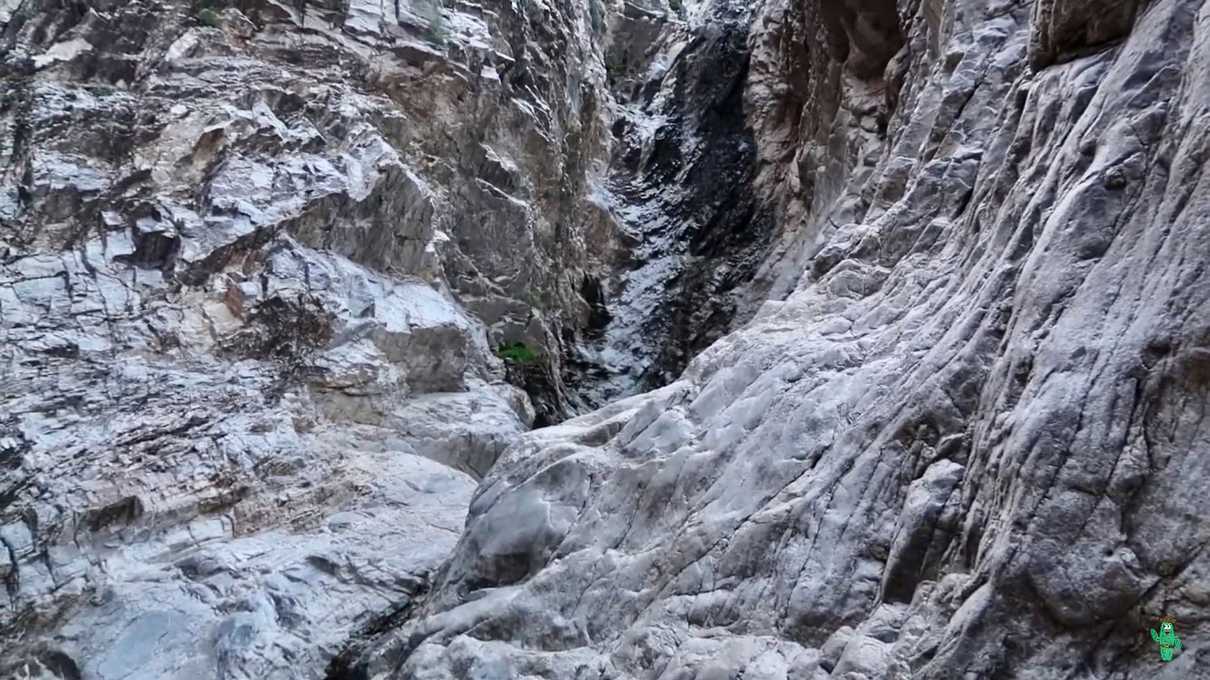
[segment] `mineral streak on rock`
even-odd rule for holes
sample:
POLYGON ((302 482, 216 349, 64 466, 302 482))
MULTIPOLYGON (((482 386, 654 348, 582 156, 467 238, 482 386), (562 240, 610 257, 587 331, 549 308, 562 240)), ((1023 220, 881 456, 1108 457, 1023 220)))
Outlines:
POLYGON ((1194 678, 1208 666, 1210 583, 1207 407, 1210 403, 1210 134, 1210 1, 946 0, 132 0, 0 0, 0 677, 492 680, 1194 678), (1164 614, 1179 620, 1182 650, 1161 666, 1147 632, 1164 614), (501 362, 495 347, 532 346, 539 361, 501 362))

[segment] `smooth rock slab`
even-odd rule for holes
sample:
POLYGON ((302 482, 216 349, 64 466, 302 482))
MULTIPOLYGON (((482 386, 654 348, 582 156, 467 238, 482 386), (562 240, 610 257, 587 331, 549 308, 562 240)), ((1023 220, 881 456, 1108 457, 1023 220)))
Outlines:
POLYGON ((439 565, 457 538, 474 481, 441 465, 405 454, 384 453, 366 456, 354 463, 366 476, 366 488, 354 503, 320 520, 317 528, 298 532, 277 530, 246 537, 234 537, 230 521, 201 520, 180 528, 177 540, 157 536, 106 555, 100 566, 105 574, 90 602, 73 611, 52 644, 56 650, 76 660, 84 677, 106 680, 133 677, 191 680, 199 677, 256 678, 321 678, 328 659, 336 654, 351 632, 382 612, 403 605, 426 588, 430 572, 439 565))

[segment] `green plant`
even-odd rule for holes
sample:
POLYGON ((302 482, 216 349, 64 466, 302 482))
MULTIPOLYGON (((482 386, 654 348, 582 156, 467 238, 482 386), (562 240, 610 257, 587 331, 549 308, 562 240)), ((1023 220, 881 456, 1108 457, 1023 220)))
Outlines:
POLYGON ((202 25, 210 27, 218 27, 220 24, 220 16, 215 10, 209 7, 205 7, 198 11, 196 16, 198 20, 202 25))
POLYGON ((499 345, 496 351, 496 355, 500 358, 508 362, 523 364, 531 364, 536 362, 541 356, 523 342, 514 342, 512 343, 503 343, 499 345))
POLYGON ((607 78, 611 83, 617 81, 623 74, 623 70, 620 65, 612 61, 606 60, 605 65, 607 78))
POLYGON ((681 10, 683 5, 682 0, 670 0, 669 5, 671 9, 679 14, 681 10))

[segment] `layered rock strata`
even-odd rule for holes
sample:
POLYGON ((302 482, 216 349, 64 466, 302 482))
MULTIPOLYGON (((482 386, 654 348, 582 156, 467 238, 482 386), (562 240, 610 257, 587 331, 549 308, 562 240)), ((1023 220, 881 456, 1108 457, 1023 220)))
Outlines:
POLYGON ((584 198, 592 164, 607 154, 596 82, 604 79, 585 5, 410 2, 202 2, 26 0, 0 3, 0 531, 0 675, 103 678, 152 677, 319 678, 349 635, 406 606, 449 552, 461 528, 470 492, 503 448, 535 421, 559 419, 566 411, 560 356, 593 311, 580 293, 611 240, 610 222, 584 198), (493 351, 497 343, 518 341, 540 349, 537 371, 511 375, 493 351))

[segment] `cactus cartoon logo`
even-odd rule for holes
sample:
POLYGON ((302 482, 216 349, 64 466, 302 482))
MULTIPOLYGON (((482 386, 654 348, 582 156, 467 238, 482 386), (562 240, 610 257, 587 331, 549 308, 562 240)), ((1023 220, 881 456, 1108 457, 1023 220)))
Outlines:
POLYGON ((1159 649, 1160 657, 1163 662, 1168 662, 1172 660, 1174 651, 1181 649, 1181 642, 1175 631, 1174 620, 1170 617, 1164 617, 1161 620, 1158 634, 1155 629, 1150 629, 1150 633, 1152 640, 1159 644, 1159 649))

